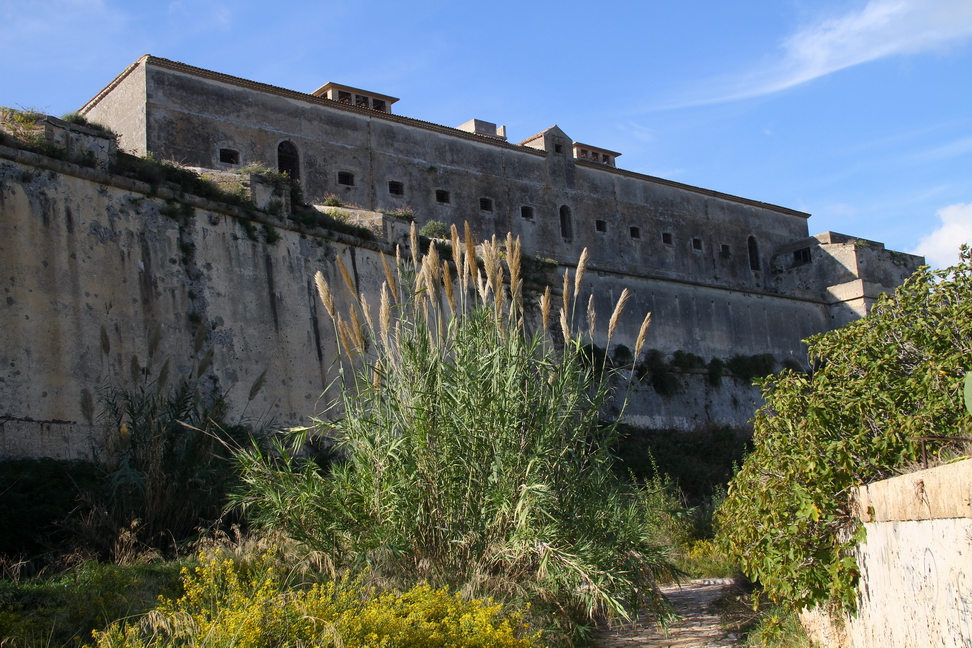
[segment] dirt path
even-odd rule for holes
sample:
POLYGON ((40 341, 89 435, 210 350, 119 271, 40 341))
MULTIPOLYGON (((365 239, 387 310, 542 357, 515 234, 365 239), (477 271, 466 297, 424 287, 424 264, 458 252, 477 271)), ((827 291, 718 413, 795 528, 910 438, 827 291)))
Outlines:
POLYGON ((670 601, 681 619, 668 628, 667 634, 655 627, 627 627, 601 631, 596 642, 597 648, 707 648, 737 646, 738 636, 729 633, 720 626, 719 613, 712 608, 712 604, 720 595, 724 589, 732 583, 732 579, 703 579, 690 581, 679 585, 662 586, 661 590, 670 601))

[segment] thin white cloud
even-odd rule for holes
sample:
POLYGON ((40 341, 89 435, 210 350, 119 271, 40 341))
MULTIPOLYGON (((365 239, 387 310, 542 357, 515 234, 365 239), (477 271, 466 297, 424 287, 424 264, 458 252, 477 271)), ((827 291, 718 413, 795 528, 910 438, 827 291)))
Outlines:
POLYGON ((631 137, 642 142, 650 143, 657 139, 657 135, 655 130, 632 121, 630 121, 625 124, 621 124, 620 128, 624 131, 631 137))
POLYGON ((869 0, 863 8, 835 17, 820 19, 784 39, 777 54, 766 64, 744 75, 707 82, 704 90, 679 102, 681 106, 720 102, 766 95, 798 85, 845 68, 893 55, 905 55, 946 48, 972 37, 972 3, 968 0, 869 0))
POLYGON ((964 204, 959 203, 942 208, 937 213, 940 220, 939 227, 923 238, 911 252, 925 257, 927 263, 933 267, 942 268, 953 265, 958 262, 958 248, 963 243, 972 245, 972 203, 964 204))

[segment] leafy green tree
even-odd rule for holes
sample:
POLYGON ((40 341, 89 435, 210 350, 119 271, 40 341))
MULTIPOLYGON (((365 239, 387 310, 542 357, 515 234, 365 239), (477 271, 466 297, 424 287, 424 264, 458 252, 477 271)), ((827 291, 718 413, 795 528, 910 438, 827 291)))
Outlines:
POLYGON ((750 577, 760 581, 771 598, 794 610, 820 602, 851 610, 855 606, 858 571, 852 548, 863 534, 850 510, 850 494, 855 487, 891 476, 896 470, 921 456, 916 436, 961 436, 971 420, 962 402, 962 378, 972 366, 972 269, 969 250, 963 246, 959 265, 939 272, 923 266, 891 296, 883 296, 868 317, 837 330, 808 338, 809 356, 818 369, 810 376, 787 371, 761 381, 765 404, 755 415, 755 449, 731 483, 728 498, 718 514, 726 546, 750 577))

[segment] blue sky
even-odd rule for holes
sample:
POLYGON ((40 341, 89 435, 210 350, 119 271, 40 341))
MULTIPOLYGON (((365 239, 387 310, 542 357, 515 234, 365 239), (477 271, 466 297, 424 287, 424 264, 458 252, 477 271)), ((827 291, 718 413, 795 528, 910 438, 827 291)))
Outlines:
POLYGON ((643 0, 639 2, 506 2, 485 3, 360 1, 271 3, 221 0, 134 2, 107 0, 0 0, 0 104, 34 108, 58 115, 77 109, 129 64, 145 53, 308 93, 329 80, 399 97, 397 113, 454 127, 474 117, 507 125, 509 138, 517 142, 556 123, 575 140, 619 151, 623 168, 810 212, 810 233, 832 230, 885 242, 891 248, 925 254, 932 265, 949 265, 962 241, 972 242, 972 0, 643 0))

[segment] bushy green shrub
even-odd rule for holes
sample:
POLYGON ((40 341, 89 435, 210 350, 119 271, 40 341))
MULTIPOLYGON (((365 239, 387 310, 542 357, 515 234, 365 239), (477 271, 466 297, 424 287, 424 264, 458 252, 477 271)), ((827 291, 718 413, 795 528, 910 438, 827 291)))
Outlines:
MULTIPOLYGON (((109 384, 102 389, 100 421, 105 435, 95 459, 104 475, 104 487, 87 495, 87 504, 66 522, 83 549, 96 551, 101 557, 119 559, 118 550, 130 550, 117 542, 120 533, 130 536, 129 544, 170 551, 222 516, 228 491, 238 478, 229 459, 232 449, 248 443, 249 428, 241 424, 225 422, 226 405, 220 394, 205 393, 196 379, 211 367, 212 354, 204 354, 190 377, 168 385, 168 361, 164 362, 153 379, 150 367, 142 367, 136 356, 132 356, 128 386, 109 384)), ((205 337, 205 327, 199 325, 194 350, 200 354, 205 337)), ((150 335, 149 358, 157 347, 160 334, 157 329, 150 335)), ((256 382, 251 389, 250 400, 260 389, 256 382)), ((105 334, 102 350, 108 342, 105 334)))
POLYGON ((636 372, 640 380, 649 380, 656 393, 665 396, 671 396, 677 392, 679 385, 678 379, 672 371, 672 367, 666 360, 665 354, 657 349, 648 349, 642 361, 637 364, 636 372))
POLYGON ((764 377, 773 373, 777 363, 775 358, 772 354, 766 353, 765 354, 747 355, 736 355, 729 359, 727 363, 727 368, 735 375, 748 381, 754 378, 764 377))
MULTIPOLYGON (((639 603, 664 613, 653 578, 672 569, 660 540, 661 511, 652 491, 627 484, 614 473, 611 452, 616 428, 599 424, 598 411, 608 394, 599 369, 579 362, 582 340, 572 331, 573 308, 564 303, 560 320, 565 343, 559 349, 547 333, 553 303, 549 289, 541 303, 542 331, 532 335, 523 325, 518 241, 508 240, 505 271, 496 241, 484 243, 485 277, 478 273, 469 231, 464 246, 453 229, 453 260, 460 273, 455 280, 434 249, 419 262, 413 225, 413 264, 387 272, 377 319, 342 269, 355 306, 347 316, 334 311, 333 288, 318 274, 318 287, 345 357, 339 416, 308 431, 334 439, 345 457, 326 473, 279 443, 274 452, 250 451, 239 456, 245 484, 237 499, 254 523, 280 530, 332 555, 337 562, 365 567, 410 585, 421 581, 457 587, 474 594, 526 599, 567 619, 563 630, 570 633, 600 614, 629 615, 639 603)), ((612 316, 608 340, 618 319, 612 316)))
POLYGON ((432 219, 426 222, 419 231, 419 235, 432 239, 448 238, 450 232, 448 227, 444 222, 432 219))
POLYGON ((275 648, 279 646, 340 646, 344 648, 441 646, 448 648, 530 648, 537 645, 537 635, 524 626, 518 614, 505 615, 501 606, 487 600, 464 600, 461 596, 422 583, 404 592, 391 591, 379 592, 349 580, 333 581, 304 588, 286 587, 286 574, 281 574, 271 556, 240 564, 219 554, 212 558, 201 557, 200 566, 183 570, 183 596, 163 600, 158 609, 136 622, 117 622, 95 636, 97 648, 168 648, 176 646, 254 648, 275 648))
POLYGON ((673 354, 671 365, 682 369, 699 369, 705 366, 705 362, 703 358, 694 354, 680 350, 676 350, 673 354))
POLYGON ((971 419, 962 402, 962 383, 965 372, 972 368, 972 270, 969 250, 963 247, 960 265, 939 272, 921 268, 892 295, 881 298, 868 317, 836 330, 807 339, 811 363, 819 367, 812 376, 785 372, 761 382, 766 404, 755 413, 755 449, 731 483, 728 499, 719 512, 726 546, 741 562, 746 574, 762 583, 768 594, 791 610, 827 601, 842 607, 853 608, 858 570, 851 548, 860 536, 848 502, 853 488, 893 475, 896 468, 916 460, 920 453, 914 437, 927 435, 966 436, 971 419))

